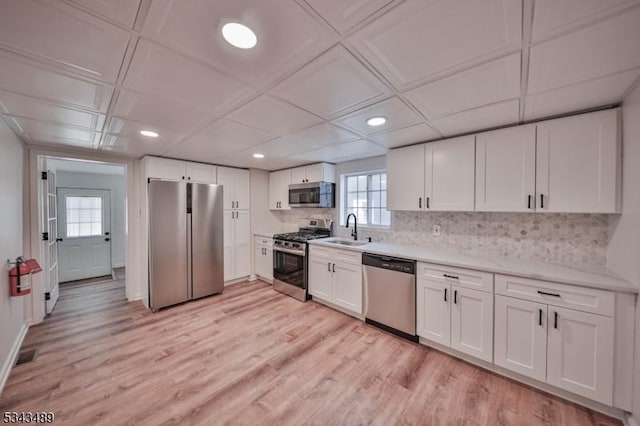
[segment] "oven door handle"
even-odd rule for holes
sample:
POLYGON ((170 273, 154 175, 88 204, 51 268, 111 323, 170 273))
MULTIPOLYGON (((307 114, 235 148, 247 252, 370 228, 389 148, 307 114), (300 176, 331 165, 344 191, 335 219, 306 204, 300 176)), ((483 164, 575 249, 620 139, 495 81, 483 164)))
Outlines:
POLYGON ((295 255, 302 256, 304 257, 305 255, 304 251, 291 250, 289 249, 277 247, 277 248, 272 249, 275 251, 273 252, 281 252, 295 255))

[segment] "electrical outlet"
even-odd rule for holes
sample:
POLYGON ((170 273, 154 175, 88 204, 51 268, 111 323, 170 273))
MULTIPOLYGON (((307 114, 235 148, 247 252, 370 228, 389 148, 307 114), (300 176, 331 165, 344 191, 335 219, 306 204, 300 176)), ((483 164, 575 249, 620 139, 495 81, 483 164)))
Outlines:
POLYGON ((432 235, 437 237, 441 236, 441 225, 437 224, 434 224, 432 228, 432 235))

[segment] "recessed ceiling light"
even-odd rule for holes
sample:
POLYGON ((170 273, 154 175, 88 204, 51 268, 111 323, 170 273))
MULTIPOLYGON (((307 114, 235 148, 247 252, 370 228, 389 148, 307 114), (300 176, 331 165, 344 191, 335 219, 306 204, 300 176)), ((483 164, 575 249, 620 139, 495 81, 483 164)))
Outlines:
POLYGON ((380 116, 376 117, 372 117, 368 119, 366 121, 369 126, 379 126, 385 124, 387 118, 380 116))
POLYGON ((148 130, 142 130, 141 129, 140 134, 147 137, 156 138, 160 135, 156 132, 148 130))
POLYGON ((254 32, 248 27, 238 23, 232 22, 225 24, 222 28, 222 34, 226 41, 235 47, 242 49, 249 49, 254 47, 257 43, 257 38, 254 32))
POLYGON ((253 156, 254 158, 261 159, 265 157, 265 155, 260 153, 254 153, 253 156))

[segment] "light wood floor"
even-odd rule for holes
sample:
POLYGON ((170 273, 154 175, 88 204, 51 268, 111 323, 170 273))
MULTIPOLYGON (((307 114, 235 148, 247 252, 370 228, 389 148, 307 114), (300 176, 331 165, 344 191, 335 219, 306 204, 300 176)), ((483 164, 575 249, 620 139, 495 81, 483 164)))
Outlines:
POLYGON ((152 315, 139 303, 126 303, 123 280, 107 283, 78 285, 64 288, 53 316, 29 330, 23 348, 38 347, 39 355, 34 362, 15 367, 0 400, 0 411, 55 411, 57 424, 97 425, 132 424, 150 425, 171 424, 273 424, 284 425, 315 424, 438 425, 445 424, 490 425, 510 424, 515 425, 612 425, 620 422, 496 375, 433 350, 397 338, 314 302, 302 303, 272 290, 270 286, 259 281, 228 287, 224 294, 171 308, 152 315))

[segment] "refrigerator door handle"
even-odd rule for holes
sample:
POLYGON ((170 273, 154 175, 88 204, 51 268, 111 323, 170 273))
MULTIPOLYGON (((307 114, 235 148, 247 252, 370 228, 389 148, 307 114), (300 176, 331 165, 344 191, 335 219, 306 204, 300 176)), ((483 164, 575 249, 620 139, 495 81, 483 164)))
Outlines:
POLYGON ((193 252, 192 239, 192 213, 187 213, 187 270, 187 289, 188 299, 193 299, 193 269, 192 256, 193 252))

